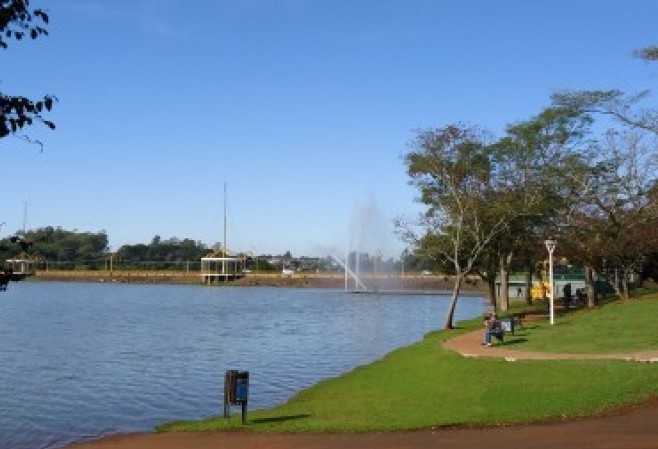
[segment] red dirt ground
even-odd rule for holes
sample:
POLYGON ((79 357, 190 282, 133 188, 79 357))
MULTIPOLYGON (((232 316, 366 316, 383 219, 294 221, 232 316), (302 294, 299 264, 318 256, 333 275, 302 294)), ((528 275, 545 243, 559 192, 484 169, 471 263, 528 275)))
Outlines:
POLYGON ((173 433, 119 436, 97 441, 72 446, 68 449, 337 449, 490 449, 494 447, 533 449, 658 449, 658 400, 654 402, 623 411, 619 415, 557 423, 478 429, 443 429, 408 432, 354 434, 257 434, 237 432, 215 433, 173 433))

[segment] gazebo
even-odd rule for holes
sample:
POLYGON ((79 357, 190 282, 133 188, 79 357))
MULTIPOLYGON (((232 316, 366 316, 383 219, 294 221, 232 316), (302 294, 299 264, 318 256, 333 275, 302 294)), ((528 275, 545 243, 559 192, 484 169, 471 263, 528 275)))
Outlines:
POLYGON ((21 254, 15 258, 6 260, 0 270, 0 291, 5 291, 9 282, 12 281, 16 282, 25 279, 25 277, 33 275, 35 271, 34 268, 34 261, 28 255, 21 254))
POLYGON ((244 277, 243 270, 245 266, 245 257, 230 256, 227 252, 219 251, 217 253, 201 258, 201 274, 204 284, 210 285, 214 283, 220 283, 230 281, 244 277))
POLYGON ((27 276, 31 276, 35 273, 34 264, 40 260, 30 257, 27 253, 23 252, 11 259, 6 259, 3 267, 5 271, 11 271, 14 275, 23 277, 27 276))

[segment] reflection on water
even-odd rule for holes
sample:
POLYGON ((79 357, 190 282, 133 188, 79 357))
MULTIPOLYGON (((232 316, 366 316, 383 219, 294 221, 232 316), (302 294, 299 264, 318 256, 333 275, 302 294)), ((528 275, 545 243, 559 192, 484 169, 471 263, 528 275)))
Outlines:
MULTIPOLYGON (((224 370, 231 369, 250 370, 250 408, 261 408, 281 403, 301 388, 374 360, 393 349, 416 341, 443 322, 448 299, 425 295, 355 295, 336 290, 309 290, 305 289, 43 283, 19 283, 0 296, 0 448, 50 448, 106 434, 152 430, 157 423, 179 419, 196 419, 221 413, 224 370)), ((481 314, 486 306, 481 298, 464 298, 458 304, 457 319, 481 314)))

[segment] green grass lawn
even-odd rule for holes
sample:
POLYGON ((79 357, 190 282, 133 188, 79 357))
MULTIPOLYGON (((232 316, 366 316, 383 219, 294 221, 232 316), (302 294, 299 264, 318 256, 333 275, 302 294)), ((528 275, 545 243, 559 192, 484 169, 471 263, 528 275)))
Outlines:
MULTIPOLYGON (((594 414, 658 396, 658 364, 618 361, 507 361, 487 358, 464 358, 442 348, 442 342, 460 333, 479 328, 480 319, 460 323, 461 329, 430 333, 420 342, 393 352, 382 359, 335 378, 326 380, 300 392, 284 404, 268 409, 248 411, 248 425, 242 426, 236 408, 230 422, 219 416, 200 421, 171 423, 159 427, 158 431, 205 431, 238 428, 255 431, 306 432, 351 432, 408 430, 451 425, 492 425, 572 418, 594 414)), ((613 303, 592 311, 573 312, 559 317, 555 327, 544 323, 531 323, 514 337, 514 348, 566 352, 624 352, 630 350, 658 349, 655 329, 651 325, 658 311, 658 298, 647 297, 625 303, 613 303)), ((218 402, 218 414, 223 405, 218 402)))
POLYGON ((509 336, 509 343, 523 343, 514 345, 514 349, 534 351, 573 353, 620 353, 648 350, 658 350, 658 336, 655 321, 658 316, 658 297, 654 294, 624 302, 614 301, 594 310, 580 309, 557 315, 553 327, 545 320, 526 323, 526 327, 517 332, 515 336, 509 336))

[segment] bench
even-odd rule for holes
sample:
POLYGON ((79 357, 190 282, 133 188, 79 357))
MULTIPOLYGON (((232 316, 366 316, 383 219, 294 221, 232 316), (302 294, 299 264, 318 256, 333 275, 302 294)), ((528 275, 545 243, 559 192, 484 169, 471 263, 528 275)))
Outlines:
POLYGON ((520 312, 518 313, 509 313, 506 317, 500 318, 501 325, 505 332, 510 332, 514 336, 516 328, 522 326, 522 321, 525 316, 525 312, 520 312))

